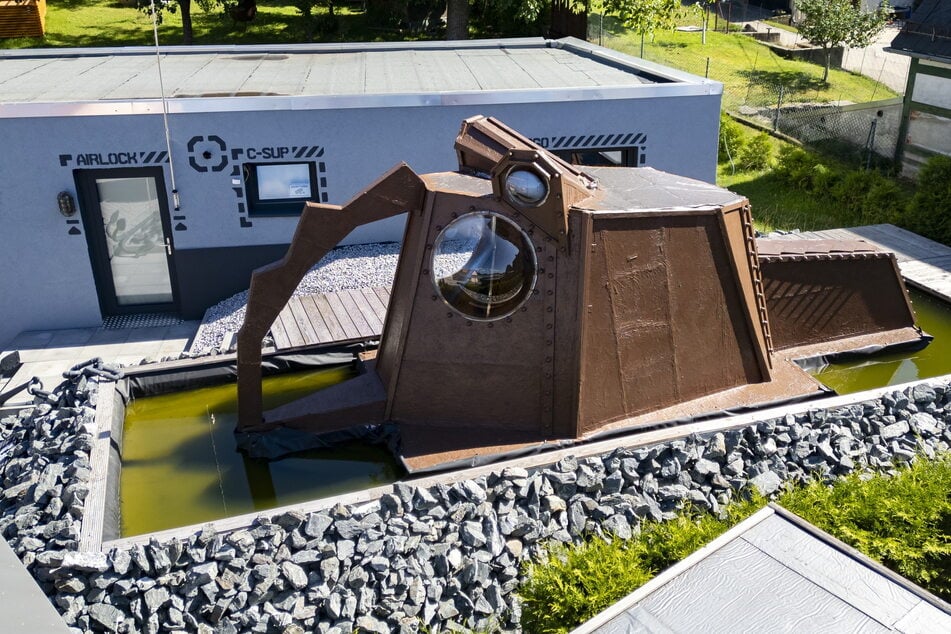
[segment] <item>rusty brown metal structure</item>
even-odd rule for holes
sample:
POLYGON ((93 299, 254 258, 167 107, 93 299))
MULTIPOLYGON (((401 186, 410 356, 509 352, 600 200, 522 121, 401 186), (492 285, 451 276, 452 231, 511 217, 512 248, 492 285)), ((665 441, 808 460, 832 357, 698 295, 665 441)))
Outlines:
MULTIPOLYGON (((343 207, 307 205, 287 257, 253 275, 245 323, 238 336, 240 431, 257 432, 286 427, 321 433, 353 425, 389 421, 400 425, 405 465, 422 468, 527 444, 587 436, 606 428, 635 427, 653 422, 647 414, 671 408, 694 414, 729 403, 769 402, 821 391, 811 379, 790 378, 790 361, 774 357, 774 348, 869 331, 873 321, 884 328, 909 321, 902 310, 871 311, 851 329, 849 317, 861 300, 838 303, 839 315, 827 319, 818 302, 808 333, 797 328, 797 312, 787 309, 790 284, 818 284, 825 270, 785 253, 758 255, 747 199, 712 185, 646 168, 585 168, 571 166, 492 118, 466 119, 456 142, 459 170, 418 176, 404 165, 396 168, 343 207), (406 231, 377 357, 361 361, 357 377, 270 412, 261 412, 260 341, 306 271, 356 225, 408 211, 406 231), (778 336, 769 314, 773 309, 780 313, 778 336), (762 267, 769 267, 768 290, 764 290, 762 267)), ((865 264, 887 261, 867 253, 853 260, 841 253, 843 284, 865 264)))
POLYGON ((782 349, 833 341, 861 335, 891 331, 912 326, 915 318, 894 255, 877 249, 862 241, 786 240, 760 241, 760 258, 770 322, 777 348, 782 349))

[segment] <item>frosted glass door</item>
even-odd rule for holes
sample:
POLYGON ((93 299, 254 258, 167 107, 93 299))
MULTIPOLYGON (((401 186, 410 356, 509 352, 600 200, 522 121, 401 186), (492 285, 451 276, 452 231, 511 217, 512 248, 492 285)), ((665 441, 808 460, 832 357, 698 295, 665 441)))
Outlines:
POLYGON ((99 178, 95 180, 106 241, 106 252, 114 288, 116 303, 120 306, 172 303, 173 298, 168 257, 170 247, 164 232, 159 199, 154 176, 127 178, 99 178))

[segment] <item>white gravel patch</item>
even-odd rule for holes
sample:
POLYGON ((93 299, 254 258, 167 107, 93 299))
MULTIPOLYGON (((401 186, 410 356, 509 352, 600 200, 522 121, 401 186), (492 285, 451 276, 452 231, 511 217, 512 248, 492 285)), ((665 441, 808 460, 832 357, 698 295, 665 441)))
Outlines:
MULTIPOLYGON (((376 243, 339 247, 330 252, 307 273, 298 286, 294 295, 304 295, 376 287, 391 288, 398 260, 400 243, 376 243)), ((237 332, 243 323, 248 296, 248 291, 243 291, 218 303, 207 310, 189 352, 196 354, 220 349, 225 337, 237 332)))

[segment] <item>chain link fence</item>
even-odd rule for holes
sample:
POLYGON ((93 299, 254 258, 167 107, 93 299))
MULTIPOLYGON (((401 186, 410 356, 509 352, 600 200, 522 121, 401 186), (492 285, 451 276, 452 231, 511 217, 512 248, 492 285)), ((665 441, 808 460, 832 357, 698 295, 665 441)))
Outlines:
MULTIPOLYGON (((822 55, 814 49, 807 50, 798 34, 775 25, 759 23, 755 35, 736 33, 732 35, 737 41, 701 44, 704 37, 702 14, 696 10, 674 35, 640 39, 618 30, 614 22, 606 18, 603 22, 596 15, 589 20, 591 40, 648 60, 723 82, 722 107, 726 112, 794 138, 809 146, 835 153, 848 162, 863 166, 891 161, 897 147, 902 105, 902 98, 886 86, 854 73, 840 78, 833 85, 822 82, 822 55), (704 46, 716 47, 705 54, 704 46), (767 47, 759 45, 754 39, 767 43, 767 47)), ((744 26, 721 19, 715 22, 712 12, 707 23, 708 35, 715 24, 721 29, 742 30, 744 26)), ((870 62, 863 57, 863 74, 875 76, 885 69, 869 68, 870 62)))

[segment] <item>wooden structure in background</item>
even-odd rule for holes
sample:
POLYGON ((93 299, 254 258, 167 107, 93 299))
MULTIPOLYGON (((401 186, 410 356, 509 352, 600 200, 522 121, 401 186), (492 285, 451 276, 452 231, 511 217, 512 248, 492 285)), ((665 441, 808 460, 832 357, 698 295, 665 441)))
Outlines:
POLYGON ((31 37, 41 37, 45 35, 46 0, 0 0, 0 38, 31 37))

